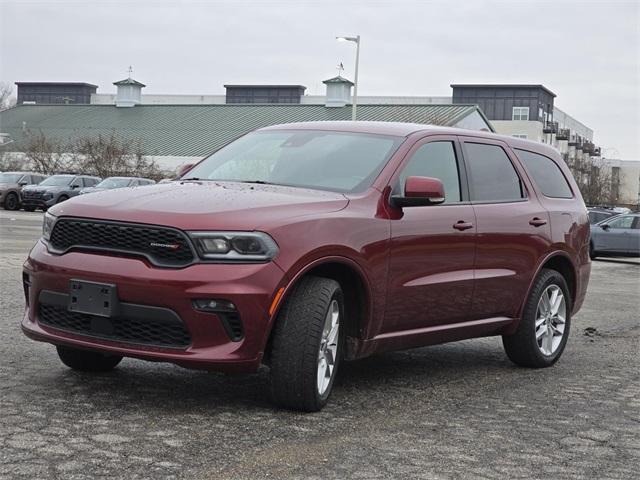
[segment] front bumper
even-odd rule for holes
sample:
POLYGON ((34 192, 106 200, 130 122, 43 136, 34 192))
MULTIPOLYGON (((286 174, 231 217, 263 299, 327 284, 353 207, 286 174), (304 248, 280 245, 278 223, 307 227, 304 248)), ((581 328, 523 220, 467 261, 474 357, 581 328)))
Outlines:
POLYGON ((42 208, 48 208, 52 206, 56 203, 54 198, 50 198, 46 199, 41 197, 26 197, 23 195, 21 202, 22 205, 27 207, 42 208))
POLYGON ((22 323, 22 330, 29 338, 54 344, 101 351, 129 357, 170 362, 189 368, 247 372, 254 371, 259 367, 272 322, 269 310, 274 294, 284 281, 284 273, 275 263, 253 264, 197 264, 181 269, 156 268, 143 259, 79 252, 55 255, 48 252, 41 240, 36 244, 24 266, 24 272, 27 276, 28 303, 22 323), (59 305, 69 293, 69 286, 72 279, 116 285, 120 302, 139 309, 160 309, 174 313, 188 331, 190 344, 179 348, 144 344, 112 338, 101 338, 81 332, 52 327, 50 323, 41 321, 41 302, 43 298, 57 297, 59 305), (243 337, 236 342, 231 339, 219 315, 195 310, 192 301, 199 298, 225 299, 235 305, 243 325, 243 337))

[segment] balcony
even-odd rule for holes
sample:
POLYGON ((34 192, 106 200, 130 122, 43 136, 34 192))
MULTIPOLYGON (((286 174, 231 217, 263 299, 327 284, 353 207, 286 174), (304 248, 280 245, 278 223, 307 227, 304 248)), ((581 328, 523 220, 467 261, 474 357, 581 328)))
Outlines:
POLYGON ((546 121, 543 127, 543 133, 548 134, 552 134, 557 132, 558 130, 558 123, 556 122, 552 122, 546 121))
POLYGON ((593 154, 594 148, 595 150, 595 146, 592 142, 588 141, 585 141, 582 147, 583 152, 589 154, 593 154))
POLYGON ((559 140, 569 140, 570 138, 570 131, 569 129, 559 128, 556 134, 556 139, 559 140))

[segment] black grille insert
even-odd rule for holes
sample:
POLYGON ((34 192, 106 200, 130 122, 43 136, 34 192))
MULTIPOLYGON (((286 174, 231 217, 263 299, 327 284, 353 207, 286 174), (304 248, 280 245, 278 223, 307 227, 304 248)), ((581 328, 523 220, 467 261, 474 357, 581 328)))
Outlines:
POLYGON ((50 247, 55 253, 63 253, 71 249, 104 250, 146 257, 154 264, 167 267, 181 267, 191 264, 194 260, 193 250, 185 234, 181 231, 165 227, 67 218, 62 218, 57 221, 51 234, 50 247))
POLYGON ((129 318, 110 318, 100 317, 67 311, 65 307, 55 305, 39 304, 39 320, 41 324, 76 334, 135 344, 176 348, 185 348, 191 344, 191 338, 183 323, 178 320, 172 322, 129 318))

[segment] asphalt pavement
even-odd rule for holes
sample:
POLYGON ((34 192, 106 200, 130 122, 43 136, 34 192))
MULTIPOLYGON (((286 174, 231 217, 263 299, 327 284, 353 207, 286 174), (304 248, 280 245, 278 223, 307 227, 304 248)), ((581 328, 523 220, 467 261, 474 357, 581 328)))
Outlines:
POLYGON ((269 401, 267 370, 251 375, 232 375, 187 370, 172 365, 125 359, 114 372, 96 375, 71 371, 59 362, 53 346, 24 338, 19 327, 24 305, 20 276, 22 263, 41 232, 42 213, 0 212, 0 479, 182 478, 197 479, 309 478, 314 479, 458 479, 463 478, 636 479, 640 456, 640 263, 636 260, 595 260, 586 303, 573 322, 567 349, 555 367, 541 370, 522 369, 511 364, 503 353, 500 338, 488 338, 385 354, 343 365, 330 403, 321 413, 301 414, 276 409, 269 401))

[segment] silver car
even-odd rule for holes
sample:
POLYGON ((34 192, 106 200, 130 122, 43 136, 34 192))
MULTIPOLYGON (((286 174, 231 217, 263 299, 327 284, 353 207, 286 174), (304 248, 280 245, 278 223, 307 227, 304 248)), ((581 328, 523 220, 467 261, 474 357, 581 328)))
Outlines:
POLYGON ((640 256, 640 213, 632 213, 614 216, 591 226, 591 234, 590 253, 592 259, 598 256, 640 256))

